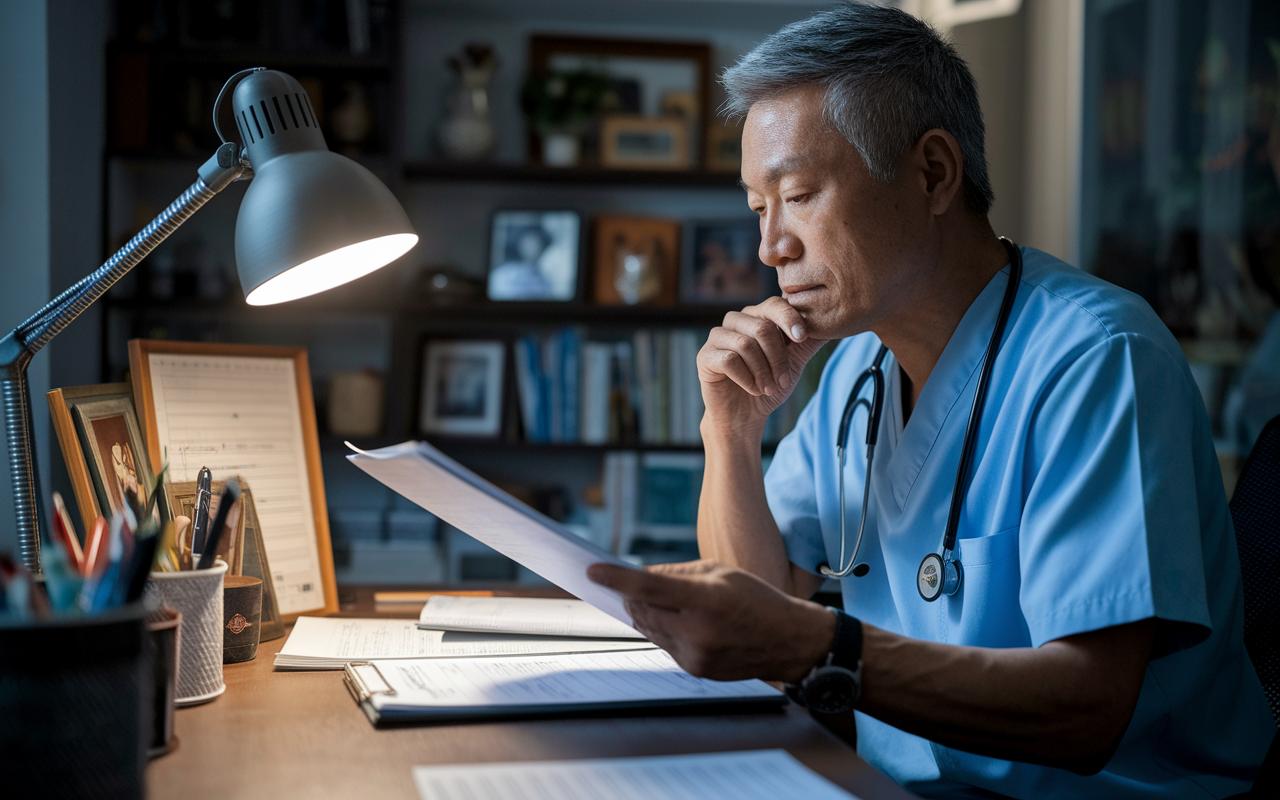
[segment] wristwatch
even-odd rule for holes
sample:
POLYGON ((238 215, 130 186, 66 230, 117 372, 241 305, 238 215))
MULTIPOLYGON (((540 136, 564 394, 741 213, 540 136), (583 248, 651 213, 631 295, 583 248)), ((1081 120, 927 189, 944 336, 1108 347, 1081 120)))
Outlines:
POLYGON ((797 685, 788 685, 787 694, 803 707, 825 714, 838 714, 853 709, 860 698, 862 685, 862 626, 860 620, 835 608, 827 607, 836 617, 836 631, 832 649, 823 662, 817 666, 797 685))

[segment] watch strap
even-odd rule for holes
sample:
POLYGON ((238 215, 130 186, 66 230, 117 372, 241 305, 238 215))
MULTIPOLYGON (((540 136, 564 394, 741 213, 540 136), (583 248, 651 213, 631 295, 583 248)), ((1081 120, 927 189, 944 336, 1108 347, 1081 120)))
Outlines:
POLYGON ((855 671, 859 668, 863 646, 863 633, 861 620, 833 607, 827 607, 836 615, 836 630, 830 655, 826 663, 855 671))

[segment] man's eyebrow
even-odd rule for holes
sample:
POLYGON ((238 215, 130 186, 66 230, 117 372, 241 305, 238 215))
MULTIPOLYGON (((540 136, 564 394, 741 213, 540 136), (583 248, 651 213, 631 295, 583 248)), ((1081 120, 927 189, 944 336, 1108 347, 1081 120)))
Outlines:
MULTIPOLYGON (((807 165, 809 159, 802 157, 790 157, 778 161, 769 166, 764 175, 762 185, 771 185, 777 183, 784 175, 798 170, 807 165)), ((744 190, 750 190, 746 183, 740 177, 739 184, 744 190)))

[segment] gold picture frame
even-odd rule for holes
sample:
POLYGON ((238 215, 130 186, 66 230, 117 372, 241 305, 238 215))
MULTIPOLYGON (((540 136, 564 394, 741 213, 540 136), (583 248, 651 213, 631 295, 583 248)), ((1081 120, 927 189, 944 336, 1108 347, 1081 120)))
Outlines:
POLYGON ((160 464, 165 455, 175 482, 194 480, 201 466, 210 466, 216 479, 238 474, 254 484, 266 552, 287 555, 271 559, 274 587, 284 623, 304 614, 333 614, 339 607, 311 380, 305 348, 146 340, 129 341, 131 375, 146 444, 153 461, 160 464), (266 477, 273 468, 283 481, 266 477), (198 424, 182 424, 194 415, 198 424))
POLYGON ((129 383, 112 383, 54 389, 46 393, 52 423, 70 480, 82 527, 81 534, 86 537, 100 516, 105 516, 101 508, 80 435, 77 430, 73 413, 73 409, 82 402, 92 402, 97 400, 127 398, 132 402, 132 391, 129 383))
POLYGON ((609 116, 601 121, 601 163, 605 168, 620 169, 683 170, 691 168, 689 141, 689 121, 679 117, 609 116))

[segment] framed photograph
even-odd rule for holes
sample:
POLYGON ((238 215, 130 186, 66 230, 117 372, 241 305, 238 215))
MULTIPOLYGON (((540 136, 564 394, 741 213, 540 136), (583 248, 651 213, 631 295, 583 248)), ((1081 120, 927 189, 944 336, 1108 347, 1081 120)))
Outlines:
POLYGON ((337 613, 338 601, 312 386, 305 348, 168 341, 130 340, 129 349, 134 392, 152 464, 169 464, 168 481, 194 482, 202 466, 210 469, 216 481, 237 474, 255 488, 254 497, 279 609, 286 624, 302 614, 337 613))
MULTIPOLYGON (((240 480, 242 511, 234 531, 229 531, 220 542, 218 554, 228 565, 227 574, 256 577, 263 581, 262 611, 260 639, 265 642, 285 635, 284 622, 281 617, 258 514, 252 491, 246 480, 240 480)), ((196 496, 196 481, 176 483, 165 483, 164 490, 166 499, 173 516, 186 516, 193 519, 196 496)), ((213 498, 210 508, 210 518, 216 515, 225 481, 212 481, 211 486, 213 498)))
POLYGON ((741 118, 731 120, 719 117, 709 123, 706 138, 705 167, 710 171, 739 173, 741 169, 743 122, 741 118))
POLYGON ((488 437, 497 437, 501 431, 504 392, 505 344, 500 341, 431 341, 425 346, 419 422, 419 429, 425 433, 488 437))
POLYGON ((680 223, 674 220, 606 215, 596 217, 592 278, 594 303, 605 305, 631 305, 644 304, 666 306, 675 305, 678 295, 678 274, 680 223))
POLYGON ((650 118, 627 116, 611 116, 601 122, 601 165, 610 168, 643 169, 687 169, 690 165, 689 150, 687 140, 687 123, 679 117, 650 118))
POLYGON ((88 535, 99 516, 109 516, 109 506, 104 513, 90 469, 87 443, 78 432, 74 411, 79 404, 113 400, 125 400, 132 404, 132 392, 129 383, 116 383, 55 389, 46 393, 52 423, 72 486, 75 501, 80 517, 82 535, 88 535))
MULTIPOLYGON (((703 43, 610 39, 569 36, 534 35, 529 40, 529 75, 540 75, 549 72, 568 73, 585 71, 605 73, 613 87, 605 103, 606 113, 634 115, 649 118, 667 117, 670 124, 679 124, 686 133, 686 163, 700 161, 706 120, 710 116, 709 107, 711 73, 710 66, 711 56, 710 45, 703 43)), ((537 137, 531 134, 530 143, 535 157, 539 154, 537 137)))
POLYGON ((487 291, 488 299, 498 301, 571 301, 577 297, 580 233, 580 216, 574 211, 497 211, 493 218, 487 291))
POLYGON ((122 397, 79 402, 72 410, 77 430, 84 448, 89 475, 93 483, 100 510, 108 517, 124 511, 127 491, 134 493, 141 504, 146 505, 154 482, 132 400, 122 397))
POLYGON ((681 270, 681 302, 694 304, 736 305, 754 303, 777 291, 776 272, 759 260, 758 252, 761 240, 758 220, 754 218, 736 220, 695 221, 687 223, 684 236, 685 250, 681 270))

